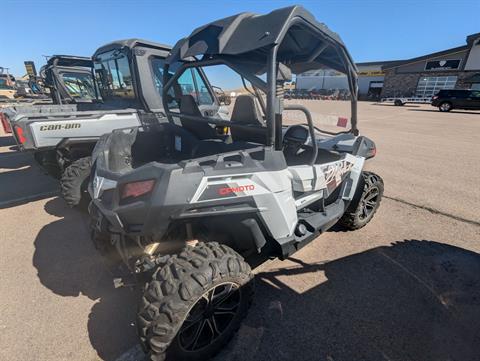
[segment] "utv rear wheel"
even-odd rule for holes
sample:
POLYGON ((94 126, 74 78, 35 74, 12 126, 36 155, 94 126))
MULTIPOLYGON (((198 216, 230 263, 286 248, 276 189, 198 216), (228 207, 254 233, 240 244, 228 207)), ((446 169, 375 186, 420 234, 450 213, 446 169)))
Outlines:
POLYGON ((345 228, 349 230, 355 230, 363 227, 372 219, 380 204, 384 190, 384 186, 382 178, 373 172, 363 172, 358 184, 356 193, 350 205, 338 223, 345 228))
POLYGON ((439 105, 439 110, 442 112, 449 112, 452 108, 452 104, 449 102, 444 102, 439 105))
POLYGON ((64 171, 60 180, 61 192, 64 199, 68 205, 72 207, 80 205, 86 207, 90 201, 90 197, 87 191, 87 187, 92 164, 91 157, 85 157, 77 160, 70 164, 64 171))
POLYGON ((157 270, 147 285, 140 304, 137 322, 139 334, 143 345, 151 360, 161 361, 166 360, 207 360, 217 353, 229 340, 239 327, 248 310, 253 293, 253 277, 250 267, 241 256, 227 246, 212 243, 200 243, 195 247, 188 247, 179 254, 169 257, 157 270))

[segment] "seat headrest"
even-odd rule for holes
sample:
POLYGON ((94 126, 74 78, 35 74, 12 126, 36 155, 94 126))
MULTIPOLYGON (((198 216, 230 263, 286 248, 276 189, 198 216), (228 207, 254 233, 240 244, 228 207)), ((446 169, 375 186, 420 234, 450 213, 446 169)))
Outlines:
POLYGON ((180 99, 180 112, 189 115, 197 116, 201 116, 201 113, 193 96, 189 94, 185 94, 187 95, 182 95, 180 99))
POLYGON ((231 118, 232 122, 244 123, 252 125, 263 125, 261 119, 255 99, 252 95, 239 95, 236 99, 231 118))
POLYGON ((180 99, 180 120, 183 128, 194 134, 197 138, 202 139, 214 139, 218 137, 216 130, 211 126, 208 123, 192 119, 185 119, 181 114, 188 116, 202 117, 201 112, 193 96, 188 94, 187 95, 183 95, 180 99))

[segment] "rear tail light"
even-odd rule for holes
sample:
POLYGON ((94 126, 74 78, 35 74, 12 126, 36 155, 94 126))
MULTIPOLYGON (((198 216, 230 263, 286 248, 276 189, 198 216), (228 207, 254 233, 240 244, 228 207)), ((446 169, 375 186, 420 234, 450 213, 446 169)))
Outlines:
POLYGON ((153 180, 148 180, 144 181, 141 181, 124 184, 121 191, 121 199, 132 197, 134 198, 149 193, 153 189, 155 181, 153 180))
POLYGON ((376 146, 372 146, 374 147, 369 148, 369 150, 368 150, 366 158, 369 159, 375 157, 377 152, 376 146))
POLYGON ((0 120, 1 122, 5 133, 12 133, 12 130, 9 122, 7 117, 5 113, 0 112, 0 120))
POLYGON ((26 140, 25 135, 24 137, 24 132, 22 128, 18 126, 15 126, 14 128, 17 139, 21 144, 24 144, 26 140))

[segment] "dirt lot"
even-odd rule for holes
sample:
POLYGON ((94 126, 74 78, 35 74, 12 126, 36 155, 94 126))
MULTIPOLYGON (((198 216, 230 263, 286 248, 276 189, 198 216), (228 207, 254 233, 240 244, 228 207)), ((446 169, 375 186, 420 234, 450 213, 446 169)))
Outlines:
MULTIPOLYGON (((360 103, 359 108, 361 132, 375 140, 379 155, 367 165, 385 179, 385 197, 379 211, 371 223, 358 232, 328 232, 285 262, 272 261, 257 269, 257 294, 249 316, 236 337, 216 360, 480 360, 480 176, 479 155, 480 113, 455 111, 444 115, 429 106, 394 107, 360 103)), ((0 136, 0 336, 0 360, 141 360, 134 329, 136 293, 128 289, 114 290, 109 268, 90 243, 87 230, 87 216, 69 208, 55 194, 58 185, 35 166, 30 155, 16 152, 11 137, 0 136)), ((345 104, 327 102, 322 105, 333 110, 345 104)), ((307 105, 315 108, 319 104, 311 100, 307 105)))

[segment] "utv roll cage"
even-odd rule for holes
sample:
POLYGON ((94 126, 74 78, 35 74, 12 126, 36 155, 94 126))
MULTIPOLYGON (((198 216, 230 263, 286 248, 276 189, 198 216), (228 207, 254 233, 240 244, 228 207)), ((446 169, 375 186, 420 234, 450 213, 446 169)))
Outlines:
MULTIPOLYGON (((171 46, 142 39, 134 38, 131 39, 117 40, 107 44, 97 49, 92 57, 95 67, 98 63, 101 56, 112 51, 118 54, 122 54, 128 59, 129 69, 131 72, 133 89, 135 98, 129 102, 116 99, 115 104, 120 107, 132 107, 141 108, 149 112, 153 112, 164 113, 164 108, 162 102, 162 98, 159 94, 153 76, 156 69, 153 69, 150 61, 154 58, 166 58, 171 50, 171 46)), ((113 99, 104 99, 104 102, 113 102, 113 99)), ((98 85, 101 85, 99 80, 98 85)))
POLYGON ((93 70, 93 63, 91 58, 87 57, 64 55, 55 55, 50 57, 45 66, 41 70, 41 75, 43 76, 45 86, 49 88, 52 101, 56 104, 74 103, 83 102, 92 102, 92 99, 74 98, 68 90, 63 78, 63 74, 73 74, 71 73, 84 74, 90 76, 92 80, 92 84, 95 94, 95 100, 99 100, 98 90, 95 84, 95 78, 93 70))
MULTIPOLYGON (((344 44, 338 35, 330 30, 323 24, 316 21, 311 13, 300 6, 292 6, 277 10, 265 15, 258 15, 250 13, 243 13, 216 21, 196 29, 187 37, 177 42, 165 63, 164 74, 163 103, 167 117, 171 123, 174 117, 180 117, 179 113, 170 111, 167 99, 167 92, 186 68, 225 64, 266 94, 266 146, 273 146, 278 151, 282 146, 282 110, 297 110, 304 113, 308 121, 310 135, 313 142, 315 141, 315 129, 310 112, 304 106, 283 106, 283 83, 291 80, 291 72, 298 74, 309 70, 327 67, 347 75, 351 96, 351 129, 346 132, 332 133, 321 131, 330 134, 351 133, 358 136, 357 119, 357 72, 356 67, 344 44), (172 76, 169 75, 169 66, 175 63, 182 64, 172 76), (266 73, 266 82, 257 76, 266 73)), ((216 118, 181 114, 182 118, 224 126, 241 128, 252 127, 233 123, 216 118)))

